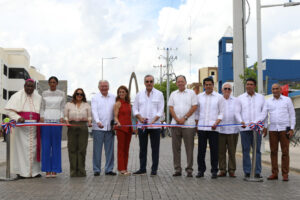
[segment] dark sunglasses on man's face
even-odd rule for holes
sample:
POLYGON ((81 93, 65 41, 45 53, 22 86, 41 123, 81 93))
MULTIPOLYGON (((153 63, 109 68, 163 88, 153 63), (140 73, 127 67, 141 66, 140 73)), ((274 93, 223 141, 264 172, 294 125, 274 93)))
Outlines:
POLYGON ((147 81, 149 80, 145 81, 145 83, 153 83, 153 80, 147 81))
POLYGON ((231 91, 231 88, 224 88, 224 90, 228 90, 231 91))
POLYGON ((76 96, 83 96, 83 93, 76 93, 76 96))

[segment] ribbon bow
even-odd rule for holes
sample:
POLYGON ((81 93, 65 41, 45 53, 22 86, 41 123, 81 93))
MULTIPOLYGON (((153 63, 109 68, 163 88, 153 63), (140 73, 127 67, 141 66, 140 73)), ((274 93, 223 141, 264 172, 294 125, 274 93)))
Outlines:
POLYGON ((16 125, 16 121, 15 120, 11 120, 7 123, 2 124, 2 126, 6 135, 10 133, 12 126, 14 129, 16 125))
POLYGON ((264 123, 261 121, 256 122, 258 123, 253 123, 253 122, 249 124, 249 127, 250 129, 255 131, 259 133, 260 135, 261 133, 261 129, 262 131, 264 127, 264 123))

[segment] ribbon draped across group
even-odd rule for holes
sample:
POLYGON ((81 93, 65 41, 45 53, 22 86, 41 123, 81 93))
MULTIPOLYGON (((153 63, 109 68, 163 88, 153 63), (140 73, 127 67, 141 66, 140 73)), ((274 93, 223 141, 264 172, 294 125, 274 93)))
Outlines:
MULTIPOLYGON (((61 123, 34 123, 30 122, 20 123, 16 123, 16 121, 15 120, 11 120, 10 122, 1 124, 5 134, 9 134, 12 127, 13 128, 18 127, 37 126, 79 126, 77 125, 73 125, 61 123)), ((167 128, 174 127, 188 127, 192 128, 195 127, 212 127, 212 125, 190 125, 170 124, 160 124, 156 123, 154 124, 147 124, 127 125, 121 125, 121 127, 136 127, 144 129, 150 127, 169 127, 167 128)), ((264 127, 264 123, 260 121, 256 123, 250 123, 247 125, 250 129, 255 131, 261 134, 262 131, 261 131, 264 127)), ((242 124, 220 124, 222 125, 217 125, 217 127, 232 126, 242 126, 242 124)))
POLYGON ((11 128, 19 127, 23 127, 38 126, 76 126, 78 125, 73 125, 62 123, 40 123, 30 122, 20 123, 16 123, 16 121, 15 120, 11 120, 7 123, 3 123, 1 124, 3 131, 4 129, 5 134, 9 134, 11 130, 11 128))

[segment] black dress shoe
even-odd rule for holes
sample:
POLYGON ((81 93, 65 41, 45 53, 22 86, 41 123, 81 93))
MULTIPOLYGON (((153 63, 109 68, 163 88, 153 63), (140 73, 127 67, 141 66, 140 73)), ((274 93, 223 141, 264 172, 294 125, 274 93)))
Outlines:
POLYGON ((196 178, 199 178, 204 177, 204 173, 202 172, 198 172, 198 175, 197 173, 196 178))
POLYGON ((180 176, 182 176, 182 173, 180 172, 176 172, 172 175, 175 177, 180 176))
POLYGON ((264 178, 259 174, 255 174, 255 178, 264 178))
POLYGON ((152 176, 156 176, 157 174, 157 172, 156 171, 152 171, 150 175, 152 176))
POLYGON ((188 172, 186 176, 189 177, 193 177, 192 172, 188 172))
POLYGON ((116 175, 116 173, 112 171, 105 173, 105 175, 109 175, 114 176, 116 175))
POLYGON ((245 173, 244 177, 246 178, 250 178, 250 173, 245 173))
POLYGON ((100 176, 100 172, 94 172, 94 176, 100 176))
POLYGON ((146 173, 146 171, 139 170, 135 172, 134 171, 133 175, 145 175, 146 173))
POLYGON ((25 179, 25 177, 21 176, 22 175, 17 174, 17 179, 25 179))
POLYGON ((38 174, 32 178, 39 178, 43 176, 41 174, 38 174))
POLYGON ((217 174, 218 173, 212 173, 211 177, 212 179, 216 179, 218 177, 217 174))

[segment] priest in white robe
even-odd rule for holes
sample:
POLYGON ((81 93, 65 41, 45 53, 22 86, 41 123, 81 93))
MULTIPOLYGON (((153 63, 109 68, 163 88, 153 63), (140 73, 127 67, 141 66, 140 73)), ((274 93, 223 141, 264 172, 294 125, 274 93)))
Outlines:
MULTIPOLYGON (((17 174, 18 178, 36 177, 40 177, 41 170, 40 165, 40 141, 39 128, 32 126, 26 127, 15 127, 11 133, 11 172, 17 174)), ((41 97, 35 90, 35 82, 31 79, 27 79, 24 85, 24 89, 14 94, 6 104, 5 109, 10 118, 15 120, 19 123, 30 122, 38 122, 40 117, 41 97)))

